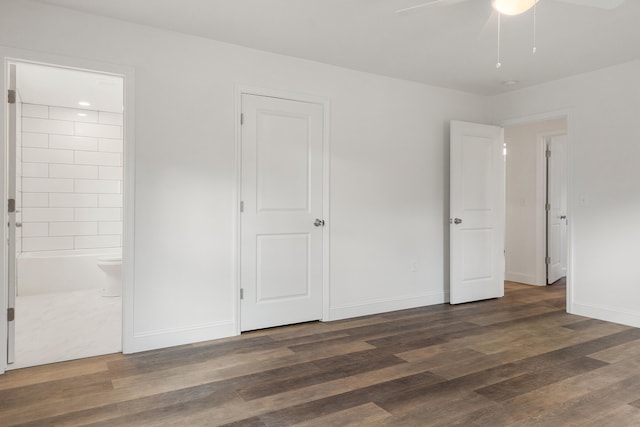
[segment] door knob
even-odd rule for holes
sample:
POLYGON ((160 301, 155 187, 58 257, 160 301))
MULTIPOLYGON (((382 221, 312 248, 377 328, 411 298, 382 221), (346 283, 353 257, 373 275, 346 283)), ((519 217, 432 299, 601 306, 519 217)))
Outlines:
POLYGON ((314 223, 314 226, 319 227, 323 226, 325 225, 325 221, 320 219, 316 219, 314 223))
POLYGON ((455 218, 453 222, 455 223, 453 224, 460 224, 462 223, 462 219, 458 218, 455 218))
POLYGON ((568 217, 565 215, 564 215, 560 216, 561 221, 562 220, 564 220, 568 217))

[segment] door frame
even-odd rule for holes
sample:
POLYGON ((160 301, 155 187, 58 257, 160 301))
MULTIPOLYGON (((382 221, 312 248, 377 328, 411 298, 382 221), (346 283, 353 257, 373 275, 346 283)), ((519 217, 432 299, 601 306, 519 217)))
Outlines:
MULTIPOLYGON (((506 119, 500 123, 503 128, 520 125, 530 124, 557 119, 566 119, 567 151, 567 215, 569 219, 567 226, 567 249, 566 304, 566 312, 573 313, 574 300, 573 283, 573 227, 572 214, 574 210, 574 200, 573 195, 574 191, 573 172, 573 149, 574 121, 573 117, 575 113, 573 109, 562 109, 544 113, 529 115, 506 119)), ((538 154, 536 162, 536 173, 543 176, 544 160, 544 141, 546 137, 552 135, 540 134, 537 139, 537 144, 536 151, 538 154)), ((539 191, 537 195, 538 202, 545 197, 544 191, 539 191)), ((545 245, 542 249, 545 254, 542 259, 546 256, 545 245)), ((538 205, 544 207, 544 201, 538 205)), ((543 241, 546 243, 546 236, 543 241)), ((547 212, 543 212, 545 216, 547 212)))
POLYGON ((322 285, 323 289, 322 296, 323 314, 322 321, 330 320, 329 308, 330 294, 330 237, 331 233, 330 200, 330 100, 324 97, 303 93, 240 84, 236 84, 234 90, 234 133, 235 145, 234 150, 235 162, 235 181, 236 187, 234 205, 234 219, 232 252, 232 257, 234 261, 233 274, 233 288, 231 304, 234 309, 235 329, 236 335, 241 335, 241 302, 240 298, 241 280, 241 213, 240 209, 242 182, 242 132, 241 125, 242 95, 254 95, 317 104, 323 106, 323 149, 322 184, 323 216, 326 225, 322 229, 323 236, 322 261, 322 285))
MULTIPOLYGON (((549 189, 549 159, 546 155, 546 151, 553 137, 562 136, 566 136, 568 140, 568 131, 564 133, 558 132, 547 132, 539 134, 537 142, 542 152, 542 163, 541 167, 543 171, 542 176, 542 185, 539 191, 543 194, 541 195, 542 203, 537 203, 537 206, 544 206, 544 217, 543 221, 545 226, 545 233, 543 241, 544 245, 540 249, 543 251, 542 258, 538 252, 536 260, 546 258, 542 269, 544 270, 544 276, 543 281, 545 285, 550 285, 549 280, 549 264, 546 264, 546 259, 549 255, 549 211, 546 210, 546 203, 548 203, 549 189)), ((568 197, 566 197, 565 203, 568 203, 568 197)))
MULTIPOLYGON (((123 184, 123 254, 122 277, 123 282, 122 301, 122 340, 123 354, 135 352, 134 319, 133 315, 135 280, 134 242, 135 158, 135 120, 134 113, 135 73, 133 68, 127 66, 69 57, 0 46, 0 75, 2 91, 0 110, 0 138, 2 145, 0 152, 0 162, 3 171, 0 175, 0 192, 3 222, 7 223, 7 188, 5 167, 7 160, 8 135, 6 127, 8 118, 7 99, 7 72, 9 63, 30 63, 48 66, 78 70, 122 77, 124 85, 124 128, 123 141, 124 145, 123 184)), ((0 375, 7 370, 7 335, 8 329, 6 311, 8 307, 7 292, 8 288, 7 267, 7 247, 3 243, 0 247, 0 271, 0 312, 0 375)), ((6 227, 0 227, 0 241, 6 241, 8 236, 6 227)), ((20 314, 16 313, 16 318, 19 319, 20 314)))

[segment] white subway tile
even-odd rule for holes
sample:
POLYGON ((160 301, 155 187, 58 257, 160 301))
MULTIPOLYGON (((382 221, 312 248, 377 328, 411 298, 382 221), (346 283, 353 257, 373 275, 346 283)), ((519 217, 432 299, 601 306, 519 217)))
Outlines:
POLYGON ((98 151, 103 152, 123 153, 123 139, 108 139, 100 138, 99 140, 98 151))
POLYGON ((32 208, 49 207, 49 193, 22 193, 22 207, 27 208, 32 208))
MULTIPOLYGON (((24 117, 22 121, 22 129, 24 132, 28 132, 52 134, 56 134, 73 135, 74 131, 74 123, 69 121, 53 120, 24 117)), ((115 138, 121 137, 119 136, 112 136, 115 138)))
POLYGON ((99 170, 98 175, 99 179, 106 180, 123 180, 123 168, 119 167, 99 166, 99 170))
POLYGON ((26 178, 22 178, 22 192, 34 192, 49 193, 49 178, 28 178, 24 177, 26 178))
POLYGON ((121 247, 121 235, 105 235, 103 236, 79 236, 75 237, 75 248, 79 249, 100 248, 121 247))
POLYGON ((73 237, 31 237, 31 238, 22 238, 23 246, 23 251, 28 252, 36 251, 59 250, 73 249, 73 237))
POLYGON ((25 192, 74 192, 74 181, 71 179, 47 178, 22 178, 22 190, 25 192))
POLYGON ((75 163, 78 164, 101 165, 102 166, 121 166, 121 155, 117 153, 95 152, 83 151, 75 151, 74 154, 75 163))
POLYGON ((38 118, 42 118, 46 119, 49 118, 48 113, 49 115, 49 110, 47 106, 43 105, 34 104, 30 104, 22 103, 22 116, 25 117, 38 118))
POLYGON ((23 215, 22 219, 23 223, 30 222, 50 222, 73 221, 74 212, 72 208, 23 208, 23 215))
POLYGON ((77 193, 98 193, 98 180, 76 179, 74 182, 74 191, 77 193))
POLYGON ((122 221, 112 221, 110 222, 98 222, 98 234, 103 235, 122 235, 123 226, 122 221))
POLYGON ((67 178, 90 179, 98 179, 98 166, 82 165, 51 164, 49 167, 49 173, 52 178, 67 178))
POLYGON ((98 206, 97 194, 62 193, 50 193, 49 198, 49 206, 52 207, 89 207, 89 208, 98 206))
POLYGON ((40 178, 49 176, 49 165, 46 163, 25 163, 21 163, 22 167, 21 176, 26 177, 40 177, 40 178))
POLYGON ((22 227, 22 237, 47 237, 49 234, 49 223, 24 223, 22 227))
POLYGON ((98 197, 98 207, 123 207, 123 198, 122 194, 100 194, 98 197))
POLYGON ((49 118, 51 119, 71 121, 77 122, 96 123, 98 122, 98 114, 96 111, 77 109, 66 108, 60 107, 50 107, 49 112, 49 118))
POLYGON ((96 151, 98 147, 97 138, 76 136, 58 135, 51 135, 49 139, 49 147, 52 148, 70 150, 75 150, 96 151))
POLYGON ((94 180, 76 179, 74 182, 75 192, 80 193, 92 193, 111 194, 115 194, 120 193, 120 186, 121 182, 113 180, 94 180))
POLYGON ((62 163, 73 164, 73 151, 65 150, 60 150, 40 148, 22 148, 22 158, 24 162, 51 163, 62 163))
POLYGON ((78 136, 84 136, 104 138, 122 138, 121 131, 121 127, 119 126, 97 124, 83 123, 79 123, 77 122, 73 124, 74 130, 74 134, 78 136))
POLYGON ((29 133, 23 132, 22 135, 22 147, 44 148, 48 148, 49 135, 45 134, 37 133, 29 133))
POLYGON ((99 112, 99 124, 113 125, 122 126, 123 124, 123 114, 119 113, 99 112))
POLYGON ((74 215, 75 221, 121 221, 121 208, 74 208, 74 215))
POLYGON ((49 229, 49 234, 52 236, 73 236, 98 235, 98 229, 97 222, 57 222, 55 223, 51 223, 49 229))

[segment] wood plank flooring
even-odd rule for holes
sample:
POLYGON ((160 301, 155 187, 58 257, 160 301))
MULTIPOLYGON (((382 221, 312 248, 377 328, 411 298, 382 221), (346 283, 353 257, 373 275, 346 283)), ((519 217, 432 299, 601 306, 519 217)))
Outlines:
POLYGON ((247 333, 239 337, 126 356, 119 354, 12 371, 0 377, 0 425, 57 426, 89 425, 94 426, 429 426, 640 426, 640 329, 565 314, 565 288, 562 282, 546 287, 533 287, 507 282, 505 298, 455 306, 439 305, 333 322, 304 324, 247 333))

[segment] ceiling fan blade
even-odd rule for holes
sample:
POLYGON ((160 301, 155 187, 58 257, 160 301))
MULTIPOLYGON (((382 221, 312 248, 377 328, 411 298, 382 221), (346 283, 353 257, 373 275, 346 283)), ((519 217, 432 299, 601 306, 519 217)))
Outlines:
POLYGON ((394 13, 403 13, 407 12, 421 8, 437 4, 452 1, 450 0, 432 0, 432 1, 409 7, 394 11, 396 12, 394 13))
POLYGON ((599 8, 604 9, 614 9, 620 6, 625 0, 556 0, 556 1, 582 6, 599 8))

